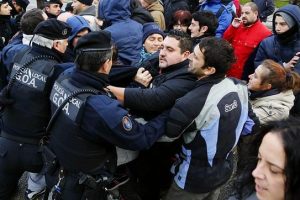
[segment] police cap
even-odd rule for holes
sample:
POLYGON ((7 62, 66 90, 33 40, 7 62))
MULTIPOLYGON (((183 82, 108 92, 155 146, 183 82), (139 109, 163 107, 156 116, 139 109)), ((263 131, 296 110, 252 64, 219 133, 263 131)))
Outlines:
POLYGON ((75 47, 75 51, 79 50, 90 51, 106 51, 112 49, 112 43, 111 36, 110 32, 102 30, 98 31, 94 31, 87 34, 81 37, 78 41, 76 46, 75 47))
POLYGON ((71 29, 67 23, 52 18, 41 22, 38 24, 33 33, 44 37, 53 40, 57 40, 66 39, 70 36, 71 32, 71 29))

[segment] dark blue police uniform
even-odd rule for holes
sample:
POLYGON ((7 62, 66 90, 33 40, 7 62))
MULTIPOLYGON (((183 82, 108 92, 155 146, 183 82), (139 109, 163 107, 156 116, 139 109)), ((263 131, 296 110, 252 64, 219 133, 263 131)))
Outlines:
MULTIPOLYGON (((6 96, 13 100, 12 104, 6 105, 1 115, 0 156, 0 199, 9 199, 16 187, 19 179, 24 171, 39 173, 43 165, 41 154, 39 151, 39 142, 45 134, 45 127, 47 126, 51 113, 49 97, 52 86, 54 81, 61 71, 60 69, 54 66, 61 61, 61 53, 48 48, 40 46, 33 42, 31 50, 16 56, 16 59, 11 72, 10 81, 5 90, 5 96, 2 91, 1 97, 6 96)), ((35 30, 37 35, 45 32, 42 30, 53 31, 47 36, 62 39, 66 39, 70 33, 70 29, 65 23, 51 20, 47 20, 39 24, 35 30)))
MULTIPOLYGON (((149 148, 164 132, 164 127, 166 116, 162 115, 143 125, 134 120, 127 110, 122 107, 118 101, 110 97, 103 89, 108 83, 108 76, 104 74, 94 74, 75 69, 70 78, 62 79, 58 79, 55 83, 52 90, 50 98, 53 106, 53 112, 58 106, 62 107, 61 111, 55 120, 51 129, 49 146, 57 157, 59 163, 64 172, 64 183, 62 187, 62 199, 81 199, 89 187, 85 181, 79 183, 81 178, 81 173, 97 177, 109 176, 113 175, 116 164, 116 158, 115 145, 125 149, 138 150, 149 148), (63 101, 74 92, 84 89, 94 89, 98 94, 81 94, 72 98, 68 103, 62 105, 63 101)), ((47 184, 52 181, 50 176, 54 174, 49 173, 46 178, 47 184)))

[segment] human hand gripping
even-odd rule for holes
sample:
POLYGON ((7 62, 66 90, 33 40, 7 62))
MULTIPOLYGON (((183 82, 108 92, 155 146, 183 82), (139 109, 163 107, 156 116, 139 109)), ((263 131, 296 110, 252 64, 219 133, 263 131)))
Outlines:
POLYGON ((134 78, 135 81, 145 86, 146 88, 149 85, 152 79, 153 78, 148 70, 146 70, 142 67, 140 68, 139 68, 134 78))

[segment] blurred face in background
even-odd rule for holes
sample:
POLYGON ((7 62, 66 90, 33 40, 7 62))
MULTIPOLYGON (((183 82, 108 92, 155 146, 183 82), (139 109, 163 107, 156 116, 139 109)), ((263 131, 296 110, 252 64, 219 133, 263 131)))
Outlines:
POLYGON ((61 9, 60 4, 49 4, 49 5, 45 7, 47 13, 51 14, 55 16, 57 16, 61 13, 61 9))
POLYGON ((148 36, 143 45, 147 53, 153 53, 159 50, 161 47, 163 43, 163 36, 159 34, 155 34, 157 33, 153 34, 150 34, 152 35, 148 36))
POLYGON ((3 3, 5 4, 0 4, 0 15, 10 15, 10 13, 12 9, 9 5, 8 3, 3 3))
POLYGON ((173 25, 173 29, 175 30, 184 31, 182 32, 187 32, 188 28, 188 26, 180 23, 180 21, 177 22, 177 23, 173 25))
POLYGON ((277 34, 281 34, 284 33, 289 30, 288 24, 285 21, 282 16, 276 16, 275 19, 274 23, 275 25, 275 31, 277 34))
POLYGON ((241 18, 244 25, 247 26, 251 25, 257 21, 258 17, 258 13, 257 11, 253 11, 250 6, 242 6, 241 18))
POLYGON ((191 33, 191 37, 194 38, 202 36, 203 34, 205 34, 200 31, 200 27, 199 22, 194 20, 193 18, 191 24, 192 25, 190 25, 188 29, 189 29, 191 33))
POLYGON ((72 46, 75 47, 77 43, 80 38, 81 37, 87 34, 88 32, 89 34, 89 30, 88 29, 84 29, 82 30, 76 34, 76 35, 72 41, 72 46))
POLYGON ((73 0, 72 5, 71 5, 73 9, 73 13, 76 14, 77 14, 84 10, 84 6, 85 7, 83 3, 82 3, 77 0, 73 0))

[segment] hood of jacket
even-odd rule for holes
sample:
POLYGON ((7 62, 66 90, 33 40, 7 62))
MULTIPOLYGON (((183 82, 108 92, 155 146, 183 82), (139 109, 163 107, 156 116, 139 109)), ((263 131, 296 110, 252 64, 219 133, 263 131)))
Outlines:
POLYGON ((129 19, 131 15, 130 8, 130 1, 128 0, 101 0, 98 6, 98 15, 101 19, 112 23, 129 19))
POLYGON ((297 24, 299 30, 300 26, 300 8, 298 6, 289 4, 285 6, 281 8, 280 8, 274 13, 273 18, 273 24, 272 29, 274 34, 275 32, 275 18, 277 13, 279 12, 283 12, 287 14, 293 18, 296 23, 296 26, 297 24))

